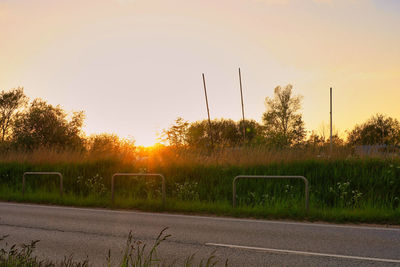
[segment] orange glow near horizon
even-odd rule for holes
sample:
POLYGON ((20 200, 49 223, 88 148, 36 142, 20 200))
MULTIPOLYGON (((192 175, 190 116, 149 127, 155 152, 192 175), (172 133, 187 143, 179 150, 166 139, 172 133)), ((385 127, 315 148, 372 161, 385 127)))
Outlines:
POLYGON ((261 121, 265 97, 273 95, 273 89, 278 85, 293 84, 295 94, 303 95, 302 110, 307 129, 318 131, 321 125, 329 123, 329 87, 333 86, 333 116, 335 128, 342 134, 357 123, 361 123, 376 113, 382 113, 400 120, 399 98, 400 68, 400 2, 396 0, 303 0, 237 0, 205 1, 183 0, 106 0, 72 1, 24 0, 16 1, 0 0, 0 35, 4 37, 0 47, 0 91, 22 86, 30 99, 39 97, 55 105, 60 104, 66 111, 83 110, 87 113, 84 130, 88 134, 112 132, 124 138, 133 137, 137 145, 150 146, 156 144, 159 133, 180 116, 189 121, 203 120, 207 117, 202 86, 201 73, 206 75, 211 118, 241 119, 241 110, 237 70, 240 66, 242 71, 246 118, 261 121))

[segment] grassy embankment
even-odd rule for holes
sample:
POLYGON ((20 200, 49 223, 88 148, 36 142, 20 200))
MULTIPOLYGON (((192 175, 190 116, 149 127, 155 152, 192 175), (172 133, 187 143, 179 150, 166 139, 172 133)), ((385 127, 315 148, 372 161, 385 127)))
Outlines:
POLYGON ((226 150, 211 156, 186 152, 177 153, 171 150, 153 151, 148 158, 137 160, 127 158, 104 156, 99 157, 70 153, 36 152, 32 154, 9 154, 1 158, 0 173, 0 199, 4 201, 13 201, 58 204, 63 205, 137 209, 149 211, 163 211, 222 215, 240 217, 271 218, 305 220, 316 221, 381 223, 400 224, 400 159, 392 159, 347 157, 345 153, 339 152, 330 158, 317 157, 314 151, 271 151, 259 149, 226 150), (256 175, 301 175, 307 177, 310 183, 310 209, 307 214, 304 208, 304 183, 300 180, 239 180, 237 193, 239 208, 232 209, 232 179, 239 174, 256 175), (163 206, 161 200, 161 188, 159 179, 132 178, 120 177, 116 179, 116 197, 115 204, 111 205, 110 183, 111 177, 114 172, 151 172, 162 173, 166 178, 167 204, 163 206), (58 180, 56 176, 27 176, 27 192, 23 198, 21 194, 22 174, 26 171, 58 171, 64 175, 64 197, 60 197, 58 191, 58 180))

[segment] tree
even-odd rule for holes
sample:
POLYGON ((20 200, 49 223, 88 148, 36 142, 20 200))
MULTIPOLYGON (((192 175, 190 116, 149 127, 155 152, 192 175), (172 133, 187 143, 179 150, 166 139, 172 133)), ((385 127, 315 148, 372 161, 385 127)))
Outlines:
POLYGON ((258 145, 262 143, 265 143, 264 132, 264 127, 254 120, 245 120, 244 122, 242 120, 237 123, 238 130, 240 135, 240 137, 243 141, 243 123, 244 123, 246 132, 245 135, 245 144, 248 145, 258 145))
MULTIPOLYGON (((312 130, 311 134, 305 142, 305 146, 306 145, 316 148, 317 147, 328 147, 330 144, 330 138, 326 138, 324 133, 321 133, 319 134, 313 131, 312 130)), ((344 142, 344 140, 343 139, 339 137, 338 133, 337 132, 332 135, 332 142, 334 146, 343 146, 344 142)))
POLYGON ((104 153, 111 152, 119 151, 120 143, 119 137, 115 134, 111 134, 103 133, 104 134, 99 134, 90 136, 87 141, 88 151, 91 153, 95 153, 100 154, 104 153))
MULTIPOLYGON (((235 147, 243 145, 243 121, 237 122, 230 119, 211 120, 211 132, 214 142, 214 146, 218 148, 235 147)), ((208 120, 202 120, 190 124, 187 130, 187 135, 186 139, 189 146, 192 147, 205 148, 210 146, 210 136, 208 120)), ((246 138, 246 144, 259 144, 263 142, 263 128, 260 124, 253 120, 245 120, 246 138)))
POLYGON ((266 102, 267 110, 263 115, 263 121, 266 127, 266 137, 271 144, 277 146, 282 147, 289 146, 301 143, 304 140, 306 133, 302 116, 298 111, 301 109, 301 96, 293 96, 292 91, 293 87, 290 84, 285 87, 277 86, 274 90, 274 98, 266 97, 265 104, 266 102))
POLYGON ((356 125, 352 131, 348 135, 348 145, 393 145, 400 145, 400 124, 398 120, 381 114, 376 114, 364 123, 360 125, 356 125))
MULTIPOLYGON (((192 123, 189 123, 181 118, 177 118, 171 127, 163 131, 163 140, 168 142, 169 145, 177 147, 186 146, 200 148, 209 148, 211 144, 211 140, 208 120, 197 121, 192 123)), ((222 148, 227 147, 233 147, 243 145, 243 121, 237 122, 230 119, 211 120, 211 132, 215 148, 216 147, 222 148)), ((245 120, 246 138, 246 144, 258 144, 262 142, 263 136, 262 137, 263 128, 260 124, 253 120, 245 120)))
POLYGON ((83 140, 81 137, 81 128, 83 124, 84 116, 84 112, 73 112, 71 119, 67 121, 67 115, 63 109, 59 106, 53 106, 40 99, 35 99, 26 111, 17 116, 13 125, 13 142, 18 147, 30 150, 42 147, 62 149, 83 149, 83 140))
POLYGON ((211 140, 209 134, 209 130, 208 121, 206 120, 201 120, 203 121, 198 121, 191 123, 189 127, 188 127, 186 140, 187 140, 189 146, 193 148, 205 148, 210 146, 211 144, 211 140))
POLYGON ((19 87, 20 88, 13 89, 7 92, 3 90, 0 94, 0 127, 1 141, 4 142, 9 135, 10 130, 15 117, 19 109, 26 105, 27 101, 27 97, 24 95, 23 88, 19 87))
POLYGON ((168 142, 170 144, 168 145, 179 147, 177 146, 182 146, 187 144, 187 132, 189 125, 189 123, 179 116, 175 121, 175 122, 170 128, 166 129, 163 130, 162 134, 162 138, 163 140, 168 142))
POLYGON ((135 143, 133 139, 120 139, 117 135, 113 134, 101 133, 103 134, 99 134, 90 136, 87 140, 87 149, 90 154, 95 155, 108 156, 106 155, 134 158, 136 152, 136 148, 134 144, 135 143))
MULTIPOLYGON (((305 142, 305 145, 311 146, 315 148, 316 147, 326 147, 330 146, 330 131, 329 124, 323 123, 322 122, 319 126, 318 131, 312 131, 310 135, 305 142)), ((337 147, 342 146, 345 144, 344 140, 340 137, 341 135, 338 130, 334 127, 332 129, 332 144, 337 147)))
MULTIPOLYGON (((236 146, 243 142, 242 135, 237 123, 232 120, 226 119, 222 119, 218 120, 211 120, 211 132, 214 144, 214 147, 219 147, 219 148, 236 146)), ((189 146, 193 147, 204 148, 209 147, 211 143, 210 138, 210 133, 209 129, 208 120, 202 120, 190 124, 187 133, 187 141, 189 146)))

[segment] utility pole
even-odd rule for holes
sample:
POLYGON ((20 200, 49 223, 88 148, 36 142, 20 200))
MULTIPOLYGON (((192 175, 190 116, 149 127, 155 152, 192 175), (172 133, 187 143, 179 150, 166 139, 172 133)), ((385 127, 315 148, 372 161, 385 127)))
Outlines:
POLYGON ((243 127, 243 141, 245 145, 246 141, 246 135, 245 137, 246 129, 245 123, 244 108, 243 98, 242 87, 241 70, 239 67, 239 79, 240 85, 241 101, 242 111, 243 127))
POLYGON ((212 150, 214 146, 213 141, 212 130, 210 117, 208 101, 207 93, 206 88, 205 76, 204 73, 202 73, 203 85, 204 86, 205 98, 207 110, 209 126, 209 134, 211 142, 211 148, 212 150))
POLYGON ((332 87, 330 87, 330 154, 332 155, 333 144, 332 141, 332 87))

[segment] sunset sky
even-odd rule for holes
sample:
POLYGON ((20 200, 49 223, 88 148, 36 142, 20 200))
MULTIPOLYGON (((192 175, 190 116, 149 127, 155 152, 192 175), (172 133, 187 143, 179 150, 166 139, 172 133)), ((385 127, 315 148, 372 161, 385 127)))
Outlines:
POLYGON ((88 134, 106 132, 134 138, 138 145, 150 145, 156 142, 157 133, 166 128, 179 116, 190 121, 206 119, 206 113, 201 73, 206 75, 211 117, 239 120, 241 116, 240 98, 237 68, 242 68, 245 109, 246 117, 260 121, 265 108, 265 96, 273 96, 273 89, 278 85, 293 84, 295 93, 304 96, 302 113, 308 130, 318 130, 323 123, 329 123, 329 86, 334 89, 334 127, 343 132, 378 112, 400 119, 400 0, 209 0, 98 0, 94 1, 56 0, 0 0, 0 91, 22 86, 30 99, 40 97, 52 104, 59 104, 67 111, 84 110, 86 115, 84 131, 88 134))

